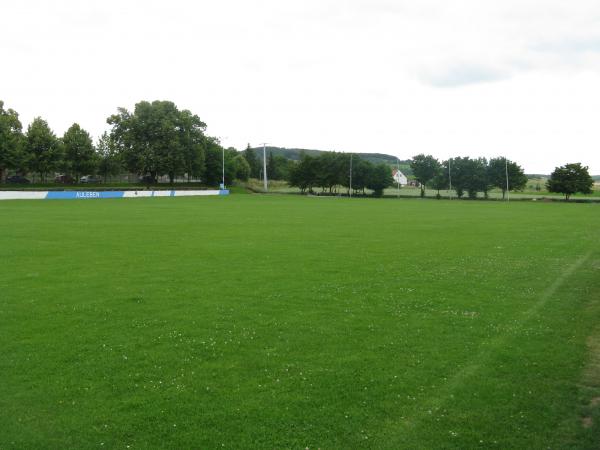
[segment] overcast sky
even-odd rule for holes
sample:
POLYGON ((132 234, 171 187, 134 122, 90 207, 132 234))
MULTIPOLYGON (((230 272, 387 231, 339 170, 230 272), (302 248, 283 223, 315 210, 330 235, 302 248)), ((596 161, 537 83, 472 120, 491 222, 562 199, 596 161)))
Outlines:
POLYGON ((42 116, 60 136, 75 121, 96 137, 107 129, 106 118, 120 106, 132 109, 138 100, 173 100, 180 108, 192 110, 208 125, 208 134, 221 137, 223 144, 243 149, 247 143, 356 152, 383 152, 407 159, 418 153, 430 153, 437 157, 505 155, 523 165, 528 173, 549 173, 556 165, 582 161, 595 174, 600 174, 600 0, 311 0, 129 1, 21 0, 2 3, 0 18, 0 99, 19 112, 25 126, 36 116, 42 116))

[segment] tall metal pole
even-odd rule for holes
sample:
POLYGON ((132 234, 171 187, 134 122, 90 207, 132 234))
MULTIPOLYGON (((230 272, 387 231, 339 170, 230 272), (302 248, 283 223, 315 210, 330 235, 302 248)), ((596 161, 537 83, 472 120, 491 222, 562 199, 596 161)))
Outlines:
POLYGON ((353 154, 351 154, 350 160, 350 164, 349 183, 349 196, 351 199, 352 195, 352 170, 353 154))
POLYGON ((451 200, 452 198, 452 192, 451 175, 451 159, 448 160, 449 179, 449 196, 451 200))
POLYGON ((266 152, 266 143, 263 143, 263 177, 264 191, 268 191, 267 171, 266 152))
POLYGON ((225 150, 223 146, 222 149, 222 189, 225 189, 225 150))
POLYGON ((508 174, 508 161, 506 157, 505 158, 505 165, 506 183, 506 189, 507 201, 510 201, 509 181, 508 174))

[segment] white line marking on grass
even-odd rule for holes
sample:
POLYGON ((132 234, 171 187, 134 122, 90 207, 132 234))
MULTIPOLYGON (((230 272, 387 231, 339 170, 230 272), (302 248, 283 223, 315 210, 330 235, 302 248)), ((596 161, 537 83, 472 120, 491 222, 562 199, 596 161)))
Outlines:
MULTIPOLYGON (((437 395, 431 397, 422 403, 421 407, 413 417, 409 417, 408 423, 413 431, 416 430, 426 417, 430 417, 430 411, 439 410, 447 403, 452 400, 452 393, 460 386, 466 383, 468 378, 474 376, 479 369, 484 365, 485 361, 495 354, 495 350, 505 345, 510 336, 505 333, 493 339, 468 363, 454 375, 450 377, 446 383, 440 390, 437 395)), ((517 327, 522 327, 528 322, 530 318, 540 310, 574 272, 584 265, 586 261, 590 258, 593 252, 591 251, 581 256, 572 264, 564 269, 551 285, 546 288, 534 305, 525 311, 518 323, 517 327)))

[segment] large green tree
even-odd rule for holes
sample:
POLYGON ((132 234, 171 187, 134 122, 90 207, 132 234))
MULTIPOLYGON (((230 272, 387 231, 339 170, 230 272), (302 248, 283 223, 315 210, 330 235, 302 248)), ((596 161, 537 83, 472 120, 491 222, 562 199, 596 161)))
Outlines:
POLYGON ((211 186, 218 186, 222 179, 223 161, 223 148, 216 138, 209 137, 206 139, 205 156, 205 173, 204 184, 211 186))
POLYGON ((338 155, 333 152, 324 152, 317 157, 318 161, 317 179, 317 183, 322 189, 324 191, 328 189, 330 193, 332 193, 335 185, 341 184, 341 173, 339 173, 340 169, 338 166, 338 155))
POLYGON ((446 172, 448 173, 450 189, 454 189, 458 198, 462 198, 468 187, 468 175, 469 177, 468 157, 456 157, 454 158, 450 158, 447 162, 446 172))
POLYGON ((28 127, 25 143, 25 147, 28 157, 28 161, 29 169, 33 172, 39 174, 41 181, 45 182, 48 174, 60 168, 62 164, 62 159, 63 155, 61 142, 57 138, 48 125, 46 121, 37 116, 28 127))
POLYGON ((257 156, 255 150, 250 147, 249 143, 244 151, 243 155, 249 165, 251 170, 250 177, 255 178, 259 178, 261 171, 261 162, 257 156))
POLYGON ((425 197, 425 187, 428 182, 435 177, 439 169, 440 165, 439 161, 430 155, 419 154, 419 155, 414 156, 410 162, 410 167, 416 180, 420 183, 421 189, 421 197, 425 197))
POLYGON ((267 159, 267 175, 269 180, 275 180, 279 179, 279 176, 275 160, 272 152, 270 151, 269 151, 267 159))
POLYGON ((470 198, 476 198, 478 192, 483 192, 487 195, 489 188, 489 183, 487 175, 487 161, 483 158, 472 159, 468 157, 456 157, 448 160, 443 170, 449 172, 449 182, 459 198, 462 198, 466 191, 470 198), (449 164, 449 171, 447 166, 449 164))
POLYGON ((301 152, 299 161, 290 169, 289 174, 288 182, 290 186, 297 187, 301 190, 302 194, 307 191, 312 193, 315 186, 317 186, 317 175, 319 162, 317 157, 313 157, 303 152, 301 152))
POLYGON ((373 196, 379 197, 383 195, 384 189, 388 187, 393 185, 394 180, 393 179, 391 170, 389 166, 383 163, 381 163, 372 167, 368 179, 367 188, 373 190, 373 196))
POLYGON ((204 132, 206 125, 196 116, 187 110, 179 111, 175 104, 169 101, 157 101, 151 102, 143 101, 135 105, 133 113, 123 108, 118 108, 118 113, 109 117, 106 121, 112 126, 111 137, 121 155, 126 168, 131 172, 150 176, 154 179, 162 175, 168 175, 171 184, 176 177, 185 173, 199 175, 203 170, 204 152, 206 148, 204 132))
POLYGON ((356 192, 362 192, 362 194, 365 194, 365 189, 369 183, 369 179, 374 165, 370 162, 355 156, 353 159, 352 174, 352 189, 356 192))
POLYGON ((238 154, 234 148, 223 149, 218 139, 211 137, 207 137, 206 156, 205 185, 213 186, 217 186, 221 184, 223 176, 223 159, 224 157, 224 164, 225 185, 229 185, 236 177, 238 168, 235 159, 238 154))
POLYGON ((188 176, 188 180, 193 177, 200 178, 204 177, 206 138, 204 134, 207 125, 196 115, 187 110, 180 111, 178 128, 179 134, 179 144, 184 154, 184 159, 185 169, 188 176))
POLYGON ((0 100, 0 181, 4 181, 7 169, 13 169, 19 171, 23 171, 25 164, 25 156, 23 150, 23 143, 22 126, 17 112, 12 109, 5 110, 3 101, 0 100))
POLYGON ((80 176, 95 173, 97 166, 98 160, 91 137, 87 131, 81 128, 79 124, 75 123, 65 132, 63 138, 64 158, 65 168, 67 172, 74 176, 75 180, 79 181, 80 176))
POLYGON ((447 162, 443 162, 440 166, 435 176, 429 181, 429 186, 437 191, 436 197, 439 199, 441 196, 440 191, 443 190, 448 189, 449 185, 448 173, 447 166, 447 162))
POLYGON ((474 159, 470 159, 469 162, 468 192, 469 198, 474 199, 476 198, 478 192, 483 192, 485 197, 488 198, 488 193, 490 186, 487 169, 488 164, 486 158, 478 158, 474 159))
POLYGON ((233 159, 234 166, 235 170, 235 178, 242 181, 246 181, 249 179, 251 171, 251 167, 245 158, 243 154, 237 154, 233 159))
POLYGON ((507 177, 508 179, 508 187, 509 191, 516 191, 521 190, 527 185, 527 178, 524 173, 524 171, 518 164, 503 157, 499 157, 490 159, 487 168, 489 182, 491 186, 501 189, 503 197, 504 199, 507 191, 507 177))
POLYGON ((96 151, 98 162, 98 172, 103 178, 106 183, 109 176, 118 175, 122 169, 122 164, 119 155, 112 142, 109 135, 105 132, 99 139, 96 146, 96 151))
MULTIPOLYGON (((289 170, 288 182, 292 186, 299 187, 303 193, 307 191, 312 193, 315 187, 321 187, 323 192, 335 193, 340 185, 349 189, 350 161, 350 154, 330 152, 323 153, 315 157, 302 152, 299 162, 292 164, 289 170)), ((375 165, 354 155, 352 170, 352 188, 354 192, 364 192, 367 188, 372 190, 374 196, 381 196, 385 188, 393 185, 393 180, 390 167, 385 164, 375 165)))
POLYGON ((589 173, 588 168, 580 163, 573 163, 555 168, 547 182, 547 187, 550 192, 561 193, 565 195, 565 199, 568 201, 572 194, 579 193, 588 194, 592 193, 593 180, 589 173))

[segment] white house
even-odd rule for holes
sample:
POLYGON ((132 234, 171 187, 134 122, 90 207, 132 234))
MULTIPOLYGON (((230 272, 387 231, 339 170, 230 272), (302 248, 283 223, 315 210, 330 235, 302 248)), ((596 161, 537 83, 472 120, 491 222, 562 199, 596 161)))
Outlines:
POLYGON ((408 185, 408 181, 406 176, 400 171, 396 169, 393 169, 393 175, 394 183, 398 184, 398 183, 402 186, 408 185))

